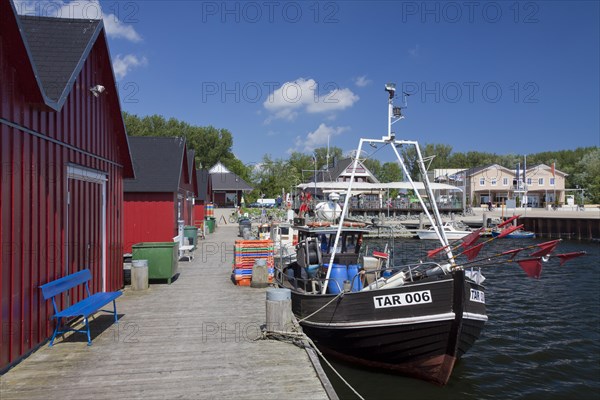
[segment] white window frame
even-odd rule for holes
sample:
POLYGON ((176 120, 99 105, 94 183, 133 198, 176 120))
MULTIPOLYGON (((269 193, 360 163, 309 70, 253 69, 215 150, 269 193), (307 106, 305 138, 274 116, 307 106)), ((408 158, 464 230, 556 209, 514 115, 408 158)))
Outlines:
POLYGON ((542 177, 543 178, 538 178, 538 185, 540 186, 544 186, 544 178, 542 177))
POLYGON ((479 186, 485 186, 485 178, 480 178, 479 181, 479 186))
POLYGON ((496 178, 492 178, 491 181, 491 186, 497 186, 497 180, 496 178))
POLYGON ((533 186, 532 182, 532 178, 527 178, 527 186, 533 186))
POLYGON ((509 182, 507 177, 503 177, 503 181, 502 182, 503 186, 508 186, 508 182, 509 182))
POLYGON ((549 185, 551 186, 555 186, 555 178, 554 177, 550 178, 550 180, 549 185))

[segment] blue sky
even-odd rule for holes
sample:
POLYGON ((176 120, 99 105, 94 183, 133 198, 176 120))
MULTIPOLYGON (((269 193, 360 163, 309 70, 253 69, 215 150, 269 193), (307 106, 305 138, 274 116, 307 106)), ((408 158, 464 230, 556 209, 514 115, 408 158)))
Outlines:
POLYGON ((451 145, 455 151, 480 151, 522 154, 600 145, 599 3, 594 1, 483 2, 359 1, 290 2, 278 1, 235 2, 205 1, 79 1, 73 2, 19 2, 16 7, 38 13, 94 17, 99 13, 104 18, 123 109, 139 115, 159 114, 199 125, 209 125, 230 130, 234 137, 233 153, 245 163, 259 162, 264 154, 285 159, 291 151, 311 152, 313 148, 326 146, 328 136, 332 146, 353 150, 361 137, 380 137, 386 133, 386 95, 383 84, 390 81, 411 94, 405 120, 393 126, 398 138, 451 145))

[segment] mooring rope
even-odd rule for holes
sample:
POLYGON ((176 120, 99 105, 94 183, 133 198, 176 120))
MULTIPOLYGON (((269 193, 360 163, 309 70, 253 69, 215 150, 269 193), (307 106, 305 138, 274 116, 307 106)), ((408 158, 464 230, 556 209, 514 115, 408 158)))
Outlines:
POLYGON ((312 313, 305 317, 299 320, 298 319, 298 323, 304 322, 305 321, 316 314, 321 311, 337 299, 342 297, 344 294, 344 292, 342 290, 339 294, 334 297, 328 302, 324 305, 312 313))
MULTIPOLYGON (((269 339, 282 340, 303 348, 308 347, 312 348, 317 354, 346 386, 361 400, 365 400, 350 384, 347 380, 345 380, 342 376, 326 358, 323 354, 317 347, 310 337, 309 337, 302 331, 291 332, 275 331, 266 331, 266 329, 260 337, 255 340, 269 339)), ((293 328, 297 330, 301 327, 295 323, 293 328)))

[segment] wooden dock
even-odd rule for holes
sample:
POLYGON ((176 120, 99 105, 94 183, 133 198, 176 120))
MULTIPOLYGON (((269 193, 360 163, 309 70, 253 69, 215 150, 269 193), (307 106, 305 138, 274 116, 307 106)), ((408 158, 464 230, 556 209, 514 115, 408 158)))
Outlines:
POLYGON ((91 325, 93 331, 93 345, 88 348, 84 334, 73 334, 55 343, 54 347, 43 346, 0 378, 0 399, 170 399, 174 398, 197 399, 233 398, 238 399, 329 399, 305 350, 287 343, 269 340, 256 340, 265 321, 265 289, 234 286, 230 279, 233 256, 233 243, 238 230, 237 226, 220 227, 199 244, 193 262, 179 262, 179 277, 171 284, 152 284, 146 292, 136 292, 126 289, 117 302, 120 323, 112 326, 109 315, 100 315, 91 325))

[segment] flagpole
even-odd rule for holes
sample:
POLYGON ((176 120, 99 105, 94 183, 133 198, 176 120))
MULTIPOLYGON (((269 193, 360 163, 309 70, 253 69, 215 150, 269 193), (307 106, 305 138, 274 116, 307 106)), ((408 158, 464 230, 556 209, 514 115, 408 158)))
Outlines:
POLYGON ((523 177, 524 185, 524 192, 525 212, 525 217, 527 214, 527 202, 528 204, 527 191, 528 187, 526 179, 526 172, 527 166, 526 155, 524 155, 523 177))
MULTIPOLYGON (((556 204, 556 186, 555 169, 555 162, 556 164, 555 160, 553 163, 552 172, 554 181, 553 190, 553 203, 556 204)), ((553 209, 555 208, 553 207, 552 207, 553 209)))

